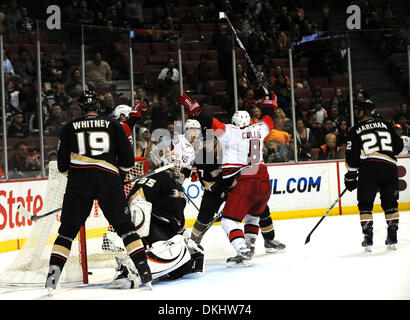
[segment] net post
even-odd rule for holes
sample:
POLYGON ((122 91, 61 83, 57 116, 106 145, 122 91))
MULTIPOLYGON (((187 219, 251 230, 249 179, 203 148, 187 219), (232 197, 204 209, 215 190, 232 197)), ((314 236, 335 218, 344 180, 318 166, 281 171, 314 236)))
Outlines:
POLYGON ((87 254, 86 243, 86 234, 85 225, 84 225, 80 227, 79 235, 79 239, 80 255, 81 267, 83 275, 83 284, 87 284, 89 283, 88 274, 87 254))

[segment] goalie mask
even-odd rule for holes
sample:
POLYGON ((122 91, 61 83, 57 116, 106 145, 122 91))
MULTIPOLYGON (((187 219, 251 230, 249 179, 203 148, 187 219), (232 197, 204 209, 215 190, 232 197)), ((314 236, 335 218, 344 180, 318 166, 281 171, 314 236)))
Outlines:
POLYGON ((248 112, 243 110, 240 110, 235 112, 232 118, 232 124, 233 124, 238 127, 241 128, 248 126, 249 126, 250 122, 250 116, 248 112))
POLYGON ((125 121, 128 117, 132 109, 132 108, 126 105, 118 105, 115 109, 113 113, 114 118, 120 121, 125 121), (122 114, 125 118, 126 119, 121 118, 122 114))

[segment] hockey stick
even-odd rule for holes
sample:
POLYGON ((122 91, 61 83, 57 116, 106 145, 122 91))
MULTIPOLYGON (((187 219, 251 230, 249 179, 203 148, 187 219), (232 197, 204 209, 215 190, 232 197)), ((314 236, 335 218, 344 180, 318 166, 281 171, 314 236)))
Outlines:
POLYGON ((347 188, 345 188, 335 201, 333 203, 327 211, 322 217, 309 234, 306 239, 305 244, 306 245, 310 240, 310 238, 312 234, 314 231, 327 215, 338 202, 347 190, 347 188))
POLYGON ((242 49, 245 55, 245 57, 256 77, 258 82, 263 88, 266 94, 268 94, 268 90, 267 89, 269 85, 266 79, 262 74, 258 72, 247 51, 236 32, 228 17, 225 12, 219 12, 219 19, 225 19, 228 23, 234 36, 235 36, 236 41, 241 49, 242 49))
POLYGON ((222 211, 224 210, 220 210, 213 218, 208 224, 204 230, 203 230, 202 234, 203 234, 216 222, 222 217, 222 211))
POLYGON ((34 215, 29 212, 20 204, 19 204, 17 208, 17 212, 28 219, 28 220, 35 221, 50 215, 54 213, 62 210, 62 208, 58 208, 48 212, 42 215, 34 215))
POLYGON ((174 164, 171 163, 166 165, 155 169, 143 175, 136 177, 133 178, 127 181, 124 181, 124 184, 128 184, 133 182, 137 180, 143 179, 161 172, 171 168, 174 167, 174 164))

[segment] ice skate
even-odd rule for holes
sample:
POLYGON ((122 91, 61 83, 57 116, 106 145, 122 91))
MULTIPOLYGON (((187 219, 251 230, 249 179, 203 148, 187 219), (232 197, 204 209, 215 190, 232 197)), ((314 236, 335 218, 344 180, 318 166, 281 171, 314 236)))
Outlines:
POLYGON ((129 289, 134 288, 134 283, 133 281, 129 279, 128 274, 129 276, 129 271, 127 267, 123 263, 124 260, 117 257, 116 258, 117 266, 116 268, 117 274, 115 278, 107 287, 107 288, 112 289, 129 289))
POLYGON ((271 240, 265 239, 264 242, 265 252, 268 253, 272 253, 276 251, 277 250, 282 250, 286 248, 286 246, 282 243, 276 240, 271 240))
POLYGON ((59 266, 55 265, 51 265, 49 268, 45 286, 48 290, 48 294, 51 295, 54 290, 56 289, 59 279, 61 275, 61 270, 59 266))
POLYGON ((364 239, 362 243, 362 245, 365 249, 365 251, 370 252, 372 252, 373 240, 373 229, 372 227, 368 227, 368 228, 364 230, 364 239))
POLYGON ((387 227, 387 238, 385 242, 387 249, 392 250, 397 250, 397 232, 398 228, 397 225, 392 225, 387 227))
POLYGON ((228 267, 235 268, 244 267, 248 267, 252 265, 251 259, 252 257, 251 250, 248 248, 245 248, 241 249, 239 254, 234 257, 228 258, 226 262, 227 266, 228 267))

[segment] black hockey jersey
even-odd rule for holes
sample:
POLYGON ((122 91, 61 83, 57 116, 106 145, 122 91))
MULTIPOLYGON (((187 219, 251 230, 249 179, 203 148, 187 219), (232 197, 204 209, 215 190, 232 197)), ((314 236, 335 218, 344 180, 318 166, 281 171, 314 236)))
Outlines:
POLYGON ((402 140, 393 129, 392 125, 385 121, 377 119, 371 119, 359 122, 349 130, 346 148, 346 167, 350 170, 357 170, 363 161, 379 161, 396 164, 397 160, 395 156, 403 150, 403 142, 402 140))
POLYGON ((204 146, 196 152, 194 167, 196 168, 198 174, 198 178, 200 182, 205 189, 206 190, 218 193, 222 193, 227 191, 233 184, 234 178, 223 179, 220 159, 218 159, 216 152, 208 152, 204 146))
POLYGON ((120 170, 127 171, 134 165, 134 158, 132 149, 124 130, 118 121, 105 116, 89 115, 73 120, 64 126, 60 135, 60 139, 57 154, 57 158, 58 168, 60 172, 64 172, 69 171, 69 181, 80 186, 83 184, 98 185, 108 184, 107 189, 121 186, 120 170), (111 181, 114 185, 108 185, 111 181))
POLYGON ((180 185, 176 183, 169 173, 163 171, 152 176, 138 180, 136 182, 128 196, 128 204, 137 196, 140 196, 145 200, 152 203, 152 214, 161 217, 163 217, 168 220, 176 219, 181 225, 185 225, 184 210, 186 203, 185 198, 177 198, 173 197, 177 191, 182 193, 182 189, 180 185))

